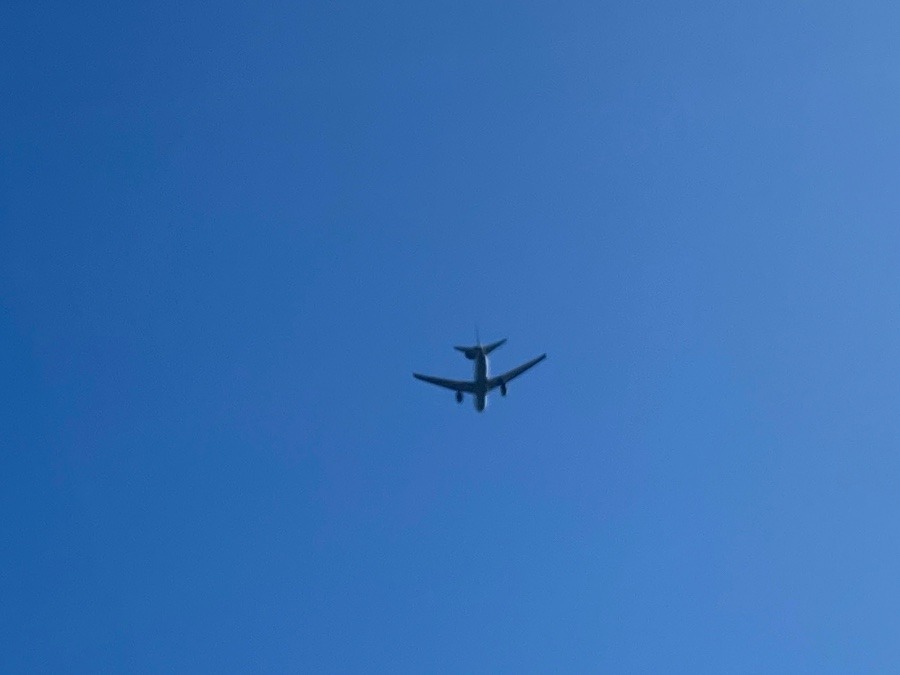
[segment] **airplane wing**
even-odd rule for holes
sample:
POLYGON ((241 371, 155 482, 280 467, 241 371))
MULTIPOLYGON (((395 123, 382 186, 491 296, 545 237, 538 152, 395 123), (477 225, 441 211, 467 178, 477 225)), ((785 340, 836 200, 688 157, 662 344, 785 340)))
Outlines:
POLYGON ((545 359, 547 355, 545 353, 536 358, 509 371, 499 376, 490 378, 488 382, 489 389, 493 389, 497 387, 502 383, 506 384, 514 378, 528 370, 541 361, 545 359))
POLYGON ((474 389, 474 382, 452 380, 414 373, 413 376, 417 379, 456 391, 472 393, 474 389))

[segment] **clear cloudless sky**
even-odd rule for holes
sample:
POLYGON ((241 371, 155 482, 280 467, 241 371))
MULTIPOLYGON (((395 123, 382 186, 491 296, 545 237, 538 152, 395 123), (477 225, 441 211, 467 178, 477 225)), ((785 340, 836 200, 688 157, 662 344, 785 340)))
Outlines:
POLYGON ((3 672, 574 672, 643 673, 890 672, 900 664, 900 123, 900 10, 895 2, 292 2, 64 3, 12 0, 0 8, 0 666, 3 672), (510 339, 491 359, 496 373, 546 351, 550 357, 491 401, 484 415, 410 376, 412 371, 463 379, 472 366, 450 347, 472 342, 476 323, 484 340, 510 339))

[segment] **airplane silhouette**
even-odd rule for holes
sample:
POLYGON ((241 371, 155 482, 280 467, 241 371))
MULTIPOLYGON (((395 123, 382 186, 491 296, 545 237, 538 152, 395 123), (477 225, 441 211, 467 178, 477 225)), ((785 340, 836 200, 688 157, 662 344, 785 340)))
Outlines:
POLYGON ((474 381, 460 381, 413 373, 414 378, 456 391, 456 399, 458 403, 462 402, 464 393, 473 394, 476 411, 482 412, 486 408, 487 395, 490 391, 498 387, 502 396, 506 396, 508 383, 547 357, 545 353, 499 376, 489 377, 489 371, 488 354, 505 343, 506 339, 482 346, 476 332, 476 345, 471 347, 457 346, 453 348, 463 353, 470 360, 474 361, 474 381))

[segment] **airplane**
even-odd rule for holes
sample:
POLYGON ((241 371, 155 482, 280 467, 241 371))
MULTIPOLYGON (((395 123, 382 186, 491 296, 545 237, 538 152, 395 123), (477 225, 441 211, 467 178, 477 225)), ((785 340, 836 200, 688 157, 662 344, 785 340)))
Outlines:
POLYGON ((506 339, 482 346, 476 332, 476 346, 469 347, 459 346, 453 347, 465 355, 467 359, 474 361, 474 381, 464 381, 452 380, 414 373, 413 376, 417 379, 455 391, 456 402, 462 403, 464 393, 473 394, 475 407, 478 412, 485 411, 487 394, 492 390, 498 387, 502 396, 506 396, 508 383, 513 379, 546 358, 545 353, 497 377, 489 377, 488 354, 505 343, 506 339))

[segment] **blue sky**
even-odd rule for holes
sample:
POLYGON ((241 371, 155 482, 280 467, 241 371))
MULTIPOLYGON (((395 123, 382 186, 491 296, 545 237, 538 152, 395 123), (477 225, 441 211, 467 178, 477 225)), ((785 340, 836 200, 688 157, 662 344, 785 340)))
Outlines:
POLYGON ((0 634, 0 670, 7 672, 884 672, 896 667, 900 563, 899 270, 900 52, 896 3, 452 3, 186 3, 140 6, 27 2, 0 9, 0 380, 0 634), (470 365, 449 347, 470 341, 477 323, 485 340, 510 338, 492 362, 501 371, 546 350, 550 356, 480 415, 446 392, 411 379, 412 370, 464 378, 470 365))

